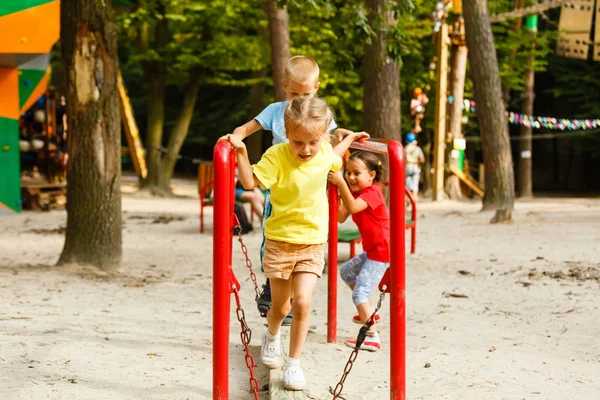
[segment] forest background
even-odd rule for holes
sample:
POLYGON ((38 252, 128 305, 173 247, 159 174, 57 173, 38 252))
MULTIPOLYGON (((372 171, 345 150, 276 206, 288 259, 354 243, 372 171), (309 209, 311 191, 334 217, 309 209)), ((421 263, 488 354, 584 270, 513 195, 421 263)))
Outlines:
MULTIPOLYGON (((210 160, 216 139, 255 116, 275 99, 272 75, 267 11, 262 0, 141 0, 132 5, 115 7, 119 26, 119 63, 145 146, 148 151, 147 131, 163 130, 159 152, 167 151, 175 134, 182 137, 180 156, 175 163, 175 173, 195 174, 198 160, 210 160)), ((531 51, 535 53, 535 94, 534 115, 573 119, 600 119, 600 68, 596 62, 559 57, 555 53, 560 8, 554 8, 540 14, 538 33, 534 39, 512 20, 492 24, 507 111, 519 112, 524 73, 531 51)), ((319 93, 334 109, 338 126, 354 130, 363 130, 363 94, 365 45, 371 38, 364 1, 353 0, 288 1, 290 55, 308 55, 316 59, 321 69, 319 93)), ((402 133, 408 132, 412 125, 409 106, 414 87, 428 88, 429 104, 418 142, 429 152, 433 136, 435 92, 433 21, 431 16, 437 2, 430 0, 416 0, 397 12, 397 24, 389 34, 388 52, 400 62, 400 80, 402 133)), ((533 191, 600 192, 600 174, 593 174, 600 166, 600 134, 572 134, 558 131, 559 136, 545 140, 533 140, 533 191)), ((474 175, 482 158, 478 124, 475 111, 465 110, 468 121, 463 128, 468 141, 467 154, 474 175)), ((59 43, 53 51, 53 83, 60 92, 64 86, 59 43)), ((510 0, 493 0, 488 2, 490 16, 512 10, 516 4, 510 0)), ((473 86, 467 69, 464 98, 473 100, 473 86)), ((271 134, 262 135, 261 151, 270 146, 271 134)), ((513 160, 518 160, 519 142, 512 140, 513 160)), ((519 126, 510 124, 510 137, 518 138, 519 126)), ((543 128, 534 130, 534 134, 550 132, 543 128)))

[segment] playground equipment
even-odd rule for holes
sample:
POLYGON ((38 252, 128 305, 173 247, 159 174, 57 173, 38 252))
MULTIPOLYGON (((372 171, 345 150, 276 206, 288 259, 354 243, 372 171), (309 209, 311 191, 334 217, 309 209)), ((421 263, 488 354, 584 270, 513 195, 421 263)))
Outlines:
MULTIPOLYGON (((46 92, 50 78, 49 60, 51 48, 59 38, 60 0, 2 0, 0 4, 0 87, 0 172, 0 215, 20 211, 22 207, 21 191, 26 194, 25 203, 42 195, 41 190, 50 191, 52 195, 64 195, 66 184, 48 182, 22 185, 20 173, 19 118, 46 92)), ((137 175, 143 178, 146 174, 146 169, 143 150, 127 94, 119 75, 119 96, 121 113, 132 159, 137 175)), ((51 126, 56 122, 52 117, 53 103, 56 99, 46 96, 46 125, 51 126)), ((130 2, 123 0, 115 0, 114 5, 125 5, 130 2)), ((56 133, 56 129, 48 130, 48 136, 56 133)))
MULTIPOLYGON (((204 233, 204 208, 213 207, 214 203, 214 198, 209 196, 214 185, 213 170, 213 162, 200 162, 198 168, 197 183, 200 205, 200 233, 204 233)), ((249 215, 249 219, 251 223, 254 221, 254 213, 250 205, 249 215)), ((245 204, 241 201, 236 201, 241 204, 245 204)))
MULTIPOLYGON (((237 306, 237 315, 242 327, 241 338, 246 350, 246 364, 250 372, 250 386, 258 399, 258 384, 253 372, 254 360, 248 350, 251 334, 245 322, 244 313, 240 306, 238 293, 240 286, 232 269, 232 229, 234 225, 233 205, 235 200, 234 193, 235 153, 228 142, 219 142, 215 145, 214 153, 213 281, 213 399, 229 399, 229 340, 231 293, 235 295, 237 306)), ((388 154, 390 211, 390 267, 379 286, 390 294, 390 399, 405 399, 405 216, 405 181, 403 149, 398 141, 391 141, 386 144, 374 142, 363 144, 355 144, 354 148, 388 154)), ((327 342, 335 344, 337 327, 337 246, 338 240, 337 221, 338 199, 336 186, 329 185, 329 225, 327 342)), ((247 258, 246 264, 250 271, 257 297, 259 292, 250 260, 247 258)), ((347 365, 342 381, 338 385, 342 384, 349 370, 347 365)), ((352 353, 354 360, 359 349, 355 349, 352 353)), ((242 244, 242 251, 247 255, 247 249, 242 244)))
POLYGON ((53 45, 59 39, 59 1, 38 0, 36 1, 4 1, 0 2, 0 62, 0 172, 0 208, 7 212, 21 211, 21 191, 19 157, 19 118, 46 90, 49 79, 49 53, 53 45))
POLYGON ((133 111, 122 77, 121 73, 119 70, 118 77, 119 109, 123 124, 125 135, 127 140, 132 162, 137 176, 141 179, 145 179, 147 175, 147 167, 145 161, 145 151, 141 142, 137 125, 133 112, 133 111))

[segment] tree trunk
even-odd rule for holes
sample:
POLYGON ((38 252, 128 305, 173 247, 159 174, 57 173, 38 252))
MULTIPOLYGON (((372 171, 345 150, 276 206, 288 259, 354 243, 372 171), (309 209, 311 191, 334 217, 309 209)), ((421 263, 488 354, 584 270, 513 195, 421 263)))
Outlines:
MULTIPOLYGON (((519 32, 522 27, 522 18, 518 17, 513 20, 512 25, 514 32, 519 32)), ((503 97, 505 105, 508 106, 510 99, 510 87, 503 87, 503 97)), ((512 67, 516 59, 517 49, 516 47, 511 50, 510 58, 511 62, 509 66, 508 72, 511 73, 512 71, 512 67)), ((524 0, 514 0, 514 10, 522 8, 524 4, 524 0)))
MULTIPOLYGON (((532 126, 520 125, 520 153, 518 171, 517 192, 520 198, 530 198, 533 196, 532 185, 532 126)), ((535 101, 534 83, 535 73, 533 69, 535 58, 533 50, 529 60, 529 65, 525 72, 525 89, 521 96, 521 113, 527 115, 533 115, 534 99, 535 101)), ((533 35, 530 31, 529 35, 533 35)))
POLYGON ((368 11, 368 22, 377 35, 365 47, 364 63, 365 67, 364 92, 364 130, 373 137, 391 139, 401 141, 402 137, 400 119, 400 89, 399 82, 400 78, 399 65, 387 54, 386 38, 389 28, 395 23, 392 11, 383 11, 389 0, 365 0, 368 11))
POLYGON ((276 101, 285 101, 287 97, 283 87, 283 82, 285 67, 290 56, 290 44, 288 24, 289 18, 286 6, 281 9, 277 8, 276 0, 268 0, 266 5, 269 23, 269 28, 271 51, 271 59, 274 90, 276 101))
POLYGON ((160 161, 162 157, 161 149, 162 145, 163 129, 165 108, 164 104, 165 100, 165 76, 164 67, 157 65, 149 65, 144 68, 147 86, 147 116, 146 139, 146 163, 148 172, 146 177, 142 184, 142 188, 150 190, 158 186, 159 182, 160 161))
POLYGON ((483 209, 496 209, 497 217, 494 222, 500 222, 511 219, 511 214, 514 207, 514 176, 510 143, 500 80, 494 40, 490 24, 486 0, 464 0, 464 14, 467 42, 469 50, 469 58, 474 85, 474 91, 477 107, 477 114, 479 122, 485 168, 485 177, 486 187, 483 202, 483 209))
MULTIPOLYGON (((258 79, 257 83, 252 85, 250 93, 250 104, 248 120, 250 120, 256 117, 264 107, 264 99, 265 89, 264 78, 266 78, 267 73, 267 69, 265 68, 253 72, 253 79, 258 79)), ((247 138, 246 139, 246 144, 250 161, 254 164, 254 163, 258 162, 262 154, 262 130, 260 130, 247 138)))
MULTIPOLYGON (((464 86, 466 73, 468 49, 464 43, 456 43, 452 45, 451 54, 451 67, 449 81, 449 87, 450 93, 453 97, 453 103, 449 105, 448 109, 449 113, 448 130, 451 139, 463 137, 462 130, 462 112, 464 93, 464 86)), ((455 200, 461 200, 462 194, 458 177, 449 172, 445 185, 445 191, 449 198, 455 200)), ((450 164, 458 168, 458 158, 452 156, 452 150, 453 146, 449 146, 450 151, 446 154, 450 164)), ((458 38, 457 41, 463 41, 458 38)))
POLYGON ((193 116, 198 90, 201 84, 202 73, 198 71, 192 71, 186 85, 182 103, 180 113, 174 127, 170 133, 169 140, 166 152, 161 162, 159 188, 161 192, 156 194, 171 195, 170 184, 176 162, 183 143, 189 131, 189 126, 193 116))
MULTIPOLYGON (((153 194, 155 191, 162 192, 160 186, 161 180, 160 175, 161 169, 163 128, 165 116, 165 82, 166 68, 163 61, 146 61, 143 66, 144 74, 147 85, 147 116, 146 139, 146 161, 148 172, 146 178, 141 185, 143 189, 148 190, 153 194)), ((170 39, 168 21, 165 16, 166 14, 166 9, 163 3, 159 2, 157 6, 157 12, 163 15, 163 18, 157 21, 154 33, 154 39, 153 48, 160 54, 168 43, 170 39)), ((150 46, 148 42, 148 32, 142 32, 141 37, 142 42, 140 46, 144 50, 148 50, 150 46)), ((147 26, 143 25, 142 30, 147 29, 147 26)))
POLYGON ((113 13, 109 2, 98 2, 94 0, 62 0, 61 5, 61 48, 67 88, 67 115, 69 128, 68 145, 69 159, 67 169, 67 223, 65 243, 58 265, 72 262, 93 265, 105 270, 116 268, 120 265, 122 254, 122 234, 120 185, 121 171, 121 131, 117 85, 118 66, 117 57, 117 27, 112 19, 113 13))

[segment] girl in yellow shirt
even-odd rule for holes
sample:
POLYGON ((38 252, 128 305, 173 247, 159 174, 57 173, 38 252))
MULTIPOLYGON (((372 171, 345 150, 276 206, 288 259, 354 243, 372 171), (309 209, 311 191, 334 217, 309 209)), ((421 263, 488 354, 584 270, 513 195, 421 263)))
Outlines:
POLYGON ((281 363, 280 344, 280 326, 292 307, 294 316, 291 326, 289 356, 284 367, 284 385, 287 390, 303 390, 306 384, 300 361, 301 352, 308 333, 312 296, 317 280, 322 274, 324 267, 324 244, 327 240, 328 214, 328 202, 326 189, 328 171, 339 171, 342 166, 342 156, 353 141, 368 138, 366 133, 351 133, 334 148, 325 139, 333 114, 325 102, 318 98, 299 97, 288 103, 284 113, 285 128, 288 142, 275 145, 268 149, 256 165, 250 164, 244 142, 232 135, 228 135, 229 142, 236 149, 240 182, 249 191, 258 185, 271 190, 272 215, 268 219, 265 226, 266 245, 263 260, 265 275, 271 282, 272 306, 267 315, 268 326, 263 336, 261 351, 261 361, 269 368, 279 368, 281 363), (294 300, 290 306, 292 292, 294 300))

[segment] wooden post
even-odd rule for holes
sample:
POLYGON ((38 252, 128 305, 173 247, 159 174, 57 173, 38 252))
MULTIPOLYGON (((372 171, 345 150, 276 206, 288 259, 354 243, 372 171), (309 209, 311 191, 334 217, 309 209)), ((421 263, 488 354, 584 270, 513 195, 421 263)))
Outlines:
MULTIPOLYGON (((467 65, 467 56, 468 52, 465 39, 464 22, 462 15, 457 15, 453 24, 453 28, 450 34, 450 40, 452 44, 450 59, 449 88, 450 95, 453 97, 453 102, 449 104, 448 110, 447 143, 452 143, 453 145, 446 153, 449 165, 454 167, 459 170, 463 170, 462 160, 464 159, 464 149, 458 149, 453 140, 463 138, 462 129, 462 115, 464 87, 467 65)), ((462 198, 462 194, 459 180, 457 176, 450 173, 446 179, 445 190, 450 199, 457 200, 462 198)), ((461 3, 459 0, 454 3, 461 3)))
POLYGON ((434 137, 434 161, 433 165, 434 173, 432 185, 432 197, 434 201, 440 201, 444 199, 444 165, 446 125, 447 80, 448 58, 448 27, 447 22, 443 21, 439 30, 437 40, 437 68, 436 73, 437 77, 434 137))
POLYGON ((123 123, 123 125, 133 165, 137 176, 142 180, 146 178, 148 172, 146 164, 144 147, 141 142, 139 132, 130 101, 125 88, 120 70, 118 70, 118 77, 119 110, 123 123))

